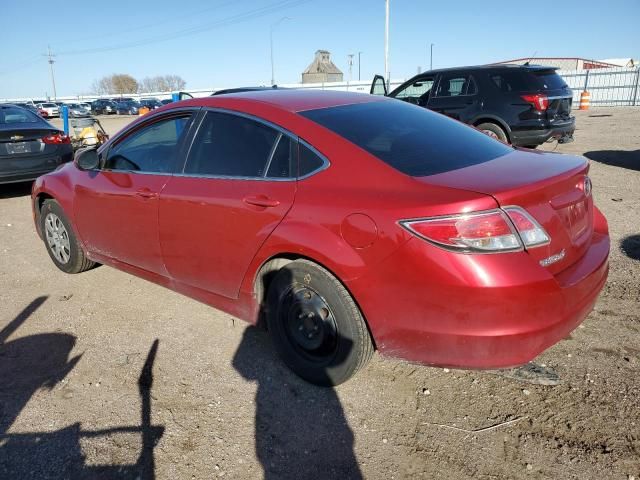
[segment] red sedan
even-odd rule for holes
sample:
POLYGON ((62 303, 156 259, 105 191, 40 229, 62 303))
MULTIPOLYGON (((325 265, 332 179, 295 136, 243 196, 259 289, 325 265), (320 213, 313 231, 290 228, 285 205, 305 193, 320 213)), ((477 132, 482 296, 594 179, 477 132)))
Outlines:
POLYGON ((110 265, 182 293, 254 324, 263 319, 284 362, 306 380, 327 386, 345 381, 367 362, 375 348, 382 353, 432 365, 472 368, 496 368, 523 364, 568 335, 589 314, 607 277, 609 245, 607 221, 593 203, 587 161, 582 157, 514 149, 456 121, 405 102, 359 94, 289 90, 236 93, 172 103, 136 120, 99 149, 79 152, 74 162, 38 179, 32 191, 36 227, 58 269, 75 274, 100 263, 110 265))

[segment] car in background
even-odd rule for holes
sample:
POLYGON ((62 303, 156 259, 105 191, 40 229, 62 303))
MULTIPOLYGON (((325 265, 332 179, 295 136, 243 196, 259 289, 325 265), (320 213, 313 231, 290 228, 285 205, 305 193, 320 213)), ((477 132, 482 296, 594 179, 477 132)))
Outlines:
POLYGON ((285 364, 307 381, 327 386, 343 382, 364 366, 375 350, 411 361, 450 367, 490 369, 522 365, 570 334, 590 312, 607 279, 609 244, 607 221, 594 204, 588 162, 584 157, 517 149, 447 117, 404 102, 350 92, 298 90, 253 91, 187 100, 153 111, 131 123, 100 148, 80 150, 73 163, 37 180, 31 193, 35 225, 54 264, 65 273, 80 273, 97 262, 115 267, 190 296, 252 323, 264 322, 285 364))
POLYGON ((85 107, 78 103, 68 103, 64 105, 68 108, 69 117, 75 118, 79 118, 88 117, 91 115, 91 111, 86 109, 85 107))
POLYGON ((0 184, 28 181, 53 170, 63 163, 71 161, 73 157, 73 150, 69 137, 32 111, 13 104, 0 104, 0 184))
POLYGON ((173 99, 169 98, 170 99, 164 99, 160 100, 160 102, 163 106, 173 102, 173 99))
POLYGON ((56 117, 60 116, 60 112, 57 104, 53 103, 38 103, 40 104, 36 104, 37 108, 38 108, 46 113, 46 118, 56 117))
POLYGON ((81 102, 78 104, 88 112, 91 113, 91 103, 87 102, 81 102))
POLYGON ((116 114, 121 115, 138 115, 140 106, 142 106, 138 102, 131 100, 127 101, 123 101, 116 103, 116 114))
POLYGON ((115 114, 117 109, 116 103, 110 100, 104 99, 98 99, 91 103, 91 109, 92 113, 99 114, 115 114))
POLYGON ((154 98, 144 98, 139 101, 141 107, 146 107, 150 109, 148 110, 154 110, 154 109, 162 107, 163 105, 158 99, 154 98))
POLYGON ((13 103, 13 105, 18 106, 22 108, 24 108, 38 115, 38 116, 42 116, 40 111, 41 110, 37 108, 35 104, 28 102, 15 102, 17 103, 13 103))
POLYGON ((557 73, 554 66, 526 65, 490 65, 442 69, 420 73, 388 93, 383 77, 377 75, 372 83, 370 94, 382 94, 441 113, 475 127, 492 137, 512 145, 533 148, 550 140, 566 143, 572 141, 575 128, 575 117, 571 115, 573 92, 557 73))

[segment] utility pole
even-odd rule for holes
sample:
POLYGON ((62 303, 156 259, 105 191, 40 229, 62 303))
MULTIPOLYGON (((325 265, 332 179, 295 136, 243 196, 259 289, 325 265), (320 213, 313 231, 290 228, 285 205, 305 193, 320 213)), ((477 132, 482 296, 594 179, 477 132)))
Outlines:
POLYGON ((358 79, 360 82, 361 78, 361 54, 364 52, 360 51, 358 53, 358 79))
POLYGON ((347 54, 348 58, 349 74, 349 81, 352 81, 352 74, 354 59, 355 54, 347 54))
POLYGON ((431 43, 430 46, 430 70, 434 69, 433 68, 433 61, 432 63, 433 57, 433 51, 434 43, 431 43))
POLYGON ((388 86, 389 84, 390 77, 389 68, 389 15, 390 5, 389 7, 390 0, 385 0, 385 25, 384 54, 384 62, 385 78, 388 86))
POLYGON ((275 85, 274 51, 273 48, 273 33, 275 28, 281 23, 286 20, 291 20, 291 18, 286 16, 281 18, 270 26, 270 46, 271 68, 271 86, 275 85))
POLYGON ((56 56, 51 53, 50 45, 49 47, 48 45, 48 52, 46 56, 48 57, 48 62, 50 65, 50 71, 53 88, 54 100, 58 99, 57 98, 56 87, 55 83, 54 70, 53 65, 56 61, 52 59, 56 56))

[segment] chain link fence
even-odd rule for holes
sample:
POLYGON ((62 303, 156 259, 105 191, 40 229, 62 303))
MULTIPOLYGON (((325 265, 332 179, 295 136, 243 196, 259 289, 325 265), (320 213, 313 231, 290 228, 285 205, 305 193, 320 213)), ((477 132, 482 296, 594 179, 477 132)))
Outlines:
POLYGON ((610 68, 568 71, 559 69, 559 73, 573 91, 573 104, 578 105, 581 92, 587 90, 590 94, 590 102, 592 106, 640 106, 640 67, 633 68, 622 67, 618 68, 610 68))

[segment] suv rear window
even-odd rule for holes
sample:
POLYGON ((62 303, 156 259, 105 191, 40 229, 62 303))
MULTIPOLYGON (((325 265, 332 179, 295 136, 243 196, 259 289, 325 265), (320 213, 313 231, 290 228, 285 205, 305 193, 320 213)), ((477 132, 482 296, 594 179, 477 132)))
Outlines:
POLYGON ((426 176, 450 171, 489 161, 512 152, 512 148, 464 124, 420 107, 396 100, 385 100, 299 112, 301 115, 333 131, 403 173, 413 176, 426 176))
POLYGON ((567 85, 563 79, 553 70, 546 70, 542 71, 535 71, 531 72, 536 79, 541 89, 546 89, 550 90, 561 89, 567 88, 567 85))

